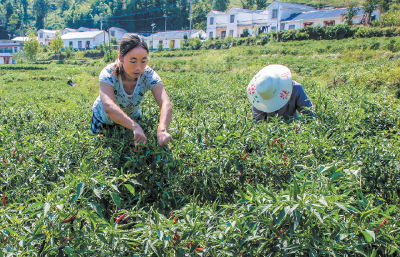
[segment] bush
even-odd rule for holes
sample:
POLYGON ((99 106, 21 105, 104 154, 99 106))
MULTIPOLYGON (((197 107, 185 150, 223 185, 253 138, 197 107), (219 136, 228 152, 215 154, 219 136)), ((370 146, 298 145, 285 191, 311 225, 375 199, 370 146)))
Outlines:
POLYGON ((158 44, 157 49, 158 51, 162 51, 163 49, 163 45, 162 44, 158 44))
POLYGON ((189 44, 191 49, 194 50, 199 50, 201 48, 202 44, 201 40, 199 38, 195 38, 195 39, 190 40, 189 44))
POLYGON ((245 28, 243 31, 243 32, 240 36, 244 38, 245 37, 249 37, 250 35, 248 28, 245 28))

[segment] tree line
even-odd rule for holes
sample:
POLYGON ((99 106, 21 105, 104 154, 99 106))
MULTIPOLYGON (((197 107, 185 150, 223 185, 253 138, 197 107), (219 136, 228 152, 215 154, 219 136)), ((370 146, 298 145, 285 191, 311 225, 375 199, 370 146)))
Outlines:
MULTIPOLYGON (((226 11, 232 5, 230 0, 54 0, 0 0, 0 38, 5 39, 17 36, 25 36, 40 29, 53 29, 60 30, 67 27, 72 28, 86 27, 93 28, 101 28, 106 30, 111 27, 119 27, 131 32, 152 32, 151 24, 155 24, 155 31, 174 30, 189 29, 189 22, 190 13, 192 13, 192 28, 206 30, 206 15, 212 10, 226 11)), ((241 8, 248 9, 265 9, 270 1, 264 0, 241 0, 234 2, 239 4, 241 8)), ((398 2, 400 0, 366 0, 364 2, 370 5, 388 6, 392 3, 398 2)), ((286 0, 289 2, 301 2, 301 0, 286 0)))

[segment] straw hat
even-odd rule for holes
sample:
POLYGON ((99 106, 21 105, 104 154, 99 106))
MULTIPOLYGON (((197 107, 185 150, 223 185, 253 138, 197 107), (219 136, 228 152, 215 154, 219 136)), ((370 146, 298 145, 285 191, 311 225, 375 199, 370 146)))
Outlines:
POLYGON ((256 74, 248 85, 247 90, 247 95, 250 102, 255 108, 261 111, 269 113, 276 111, 283 107, 289 100, 291 96, 292 92, 292 77, 290 69, 288 67, 281 65, 268 65, 261 70, 256 74))

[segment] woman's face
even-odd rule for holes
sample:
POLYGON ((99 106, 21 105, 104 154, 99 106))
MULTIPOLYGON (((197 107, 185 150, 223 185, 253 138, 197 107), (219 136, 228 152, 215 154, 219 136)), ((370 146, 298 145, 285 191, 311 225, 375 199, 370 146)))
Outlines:
POLYGON ((138 47, 134 48, 127 53, 124 57, 120 58, 121 63, 122 61, 123 68, 124 73, 125 71, 125 76, 128 78, 135 79, 139 78, 142 73, 143 73, 148 61, 148 54, 146 50, 142 47, 138 47))

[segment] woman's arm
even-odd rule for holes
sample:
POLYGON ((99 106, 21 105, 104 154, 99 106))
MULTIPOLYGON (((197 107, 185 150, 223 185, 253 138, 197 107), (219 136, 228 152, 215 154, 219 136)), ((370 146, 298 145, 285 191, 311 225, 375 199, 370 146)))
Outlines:
POLYGON ((132 130, 134 134, 134 140, 136 144, 142 143, 146 145, 147 139, 141 127, 128 116, 120 107, 115 104, 115 99, 114 95, 113 88, 110 84, 104 82, 100 82, 100 96, 103 106, 105 112, 114 122, 132 130))
POLYGON ((157 131, 157 135, 158 141, 160 145, 163 145, 167 143, 172 139, 170 134, 167 132, 170 122, 172 118, 172 108, 169 97, 168 96, 163 86, 163 82, 159 82, 152 88, 152 92, 155 98, 155 99, 161 110, 160 120, 159 125, 157 131))

